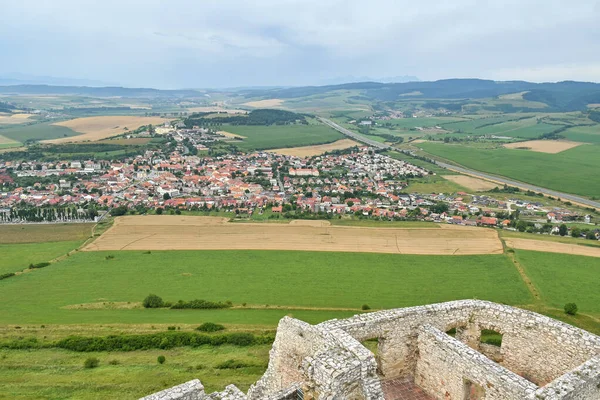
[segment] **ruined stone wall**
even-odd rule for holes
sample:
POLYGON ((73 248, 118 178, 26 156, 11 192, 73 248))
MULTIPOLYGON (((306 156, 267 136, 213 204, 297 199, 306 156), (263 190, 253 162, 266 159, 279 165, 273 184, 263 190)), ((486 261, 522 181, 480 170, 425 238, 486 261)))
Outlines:
POLYGON ((139 400, 201 400, 205 399, 204 387, 198 379, 193 380, 185 383, 150 395, 139 400))
POLYGON ((564 375, 542 388, 538 389, 532 399, 539 400, 552 400, 556 399, 567 400, 592 400, 600 399, 600 357, 595 357, 573 370, 564 375))
POLYGON ((425 325, 419 329, 418 341, 419 357, 416 364, 415 377, 415 382, 429 393, 439 399, 463 399, 468 398, 468 392, 472 390, 484 399, 488 400, 522 400, 533 394, 537 386, 497 364, 478 352, 435 328, 425 325))
MULTIPOLYGON (((514 372, 518 373, 539 384, 546 384, 571 369, 576 367, 600 352, 600 338, 568 325, 534 313, 485 301, 466 300, 358 315, 349 319, 328 321, 319 325, 327 329, 342 329, 360 341, 372 338, 379 338, 378 359, 380 370, 387 378, 413 374, 418 357, 417 340, 419 328, 424 325, 430 325, 444 332, 452 328, 458 328, 456 338, 475 349, 480 350, 479 345, 481 329, 492 329, 504 334, 500 354, 503 365, 514 372)), ((484 345, 481 350, 486 351, 484 345)))

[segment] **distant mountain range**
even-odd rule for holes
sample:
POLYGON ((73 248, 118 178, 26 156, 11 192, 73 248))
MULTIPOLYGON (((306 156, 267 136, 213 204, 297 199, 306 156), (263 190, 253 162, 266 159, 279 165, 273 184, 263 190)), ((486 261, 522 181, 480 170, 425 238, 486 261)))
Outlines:
POLYGON ((65 86, 81 86, 96 87, 117 86, 116 84, 97 80, 67 78, 63 78, 48 76, 40 76, 18 73, 0 74, 0 85, 42 85, 65 86))
POLYGON ((380 78, 375 78, 366 76, 356 77, 352 76, 340 77, 329 79, 323 80, 317 83, 321 86, 337 85, 341 84, 363 82, 370 82, 393 83, 420 82, 420 79, 418 77, 414 76, 405 75, 403 76, 386 77, 380 78))
MULTIPOLYGON (((430 100, 432 105, 451 106, 459 106, 467 100, 492 98, 507 94, 524 92, 523 99, 548 104, 547 111, 573 111, 586 109, 588 104, 600 104, 600 83, 566 81, 555 83, 534 83, 522 81, 497 81, 477 79, 448 79, 429 82, 424 81, 397 83, 361 82, 335 85, 277 88, 245 88, 228 90, 233 94, 237 94, 245 98, 268 99, 272 98, 289 99, 324 94, 339 90, 356 90, 358 99, 376 102, 391 102, 410 99, 430 100), (439 103, 443 100, 444 104, 439 103)), ((11 86, 0 86, 0 94, 40 94, 79 95, 95 97, 109 97, 113 96, 146 98, 163 97, 195 98, 203 97, 212 92, 191 89, 177 90, 164 90, 143 88, 68 86, 34 85, 13 85, 11 86)), ((526 107, 516 108, 508 104, 506 112, 529 111, 526 107)))

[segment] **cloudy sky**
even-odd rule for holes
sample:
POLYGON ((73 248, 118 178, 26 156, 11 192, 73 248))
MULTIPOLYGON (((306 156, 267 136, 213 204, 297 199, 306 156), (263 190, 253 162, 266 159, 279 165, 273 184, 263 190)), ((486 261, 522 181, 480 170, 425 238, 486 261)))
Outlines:
POLYGON ((554 81, 561 80, 600 81, 600 1, 567 0, 417 0, 51 0, 4 0, 0 6, 0 75, 14 73, 99 80, 126 86, 172 88, 320 84, 339 77, 383 77, 411 75, 427 80, 457 77, 474 77, 504 80, 554 81))

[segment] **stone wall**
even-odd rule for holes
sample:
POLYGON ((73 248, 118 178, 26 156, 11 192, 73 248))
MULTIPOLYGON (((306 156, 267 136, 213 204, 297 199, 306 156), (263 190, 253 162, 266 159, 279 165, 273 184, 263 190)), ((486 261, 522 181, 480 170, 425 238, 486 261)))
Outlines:
POLYGON ((515 374, 462 343, 433 327, 426 325, 421 327, 418 337, 419 356, 416 367, 414 378, 416 383, 430 394, 437 398, 450 399, 463 399, 468 398, 466 392, 477 386, 483 398, 493 400, 522 400, 533 394, 538 389, 536 385, 515 374))
POLYGON ((372 338, 379 338, 378 361, 381 372, 387 377, 411 375, 415 368, 418 356, 417 339, 419 328, 424 325, 430 325, 444 332, 452 328, 457 328, 457 339, 479 351, 479 340, 482 329, 492 329, 504 334, 500 354, 503 365, 512 371, 524 376, 539 385, 546 384, 589 359, 600 352, 600 339, 596 336, 571 326, 535 313, 485 301, 465 300, 431 305, 363 314, 343 320, 332 320, 319 325, 327 329, 342 329, 360 341, 372 338), (543 359, 538 356, 544 354, 543 359))
POLYGON ((432 305, 367 313, 343 320, 331 320, 314 326, 285 316, 279 324, 267 371, 246 395, 231 384, 222 392, 206 395, 198 379, 147 397, 143 400, 294 400, 300 394, 306 399, 384 400, 378 368, 385 378, 405 377, 410 378, 436 399, 459 399, 600 400, 600 337, 535 313, 484 301, 464 300, 432 305), (482 329, 491 329, 503 335, 501 348, 479 343, 482 329), (372 338, 378 338, 377 358, 359 342, 372 338), (444 332, 456 327, 455 339, 444 332))

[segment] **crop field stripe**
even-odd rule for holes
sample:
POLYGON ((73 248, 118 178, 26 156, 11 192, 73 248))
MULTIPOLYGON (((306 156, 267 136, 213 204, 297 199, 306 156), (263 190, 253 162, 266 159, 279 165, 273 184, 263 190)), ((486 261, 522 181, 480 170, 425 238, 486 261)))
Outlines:
POLYGON ((320 124, 312 124, 310 125, 253 126, 225 126, 221 128, 225 131, 245 137, 243 140, 234 140, 232 143, 243 149, 272 149, 304 146, 331 143, 346 137, 331 128, 320 124))
POLYGON ((496 149, 482 149, 459 145, 448 145, 433 143, 421 143, 417 145, 427 152, 453 161, 468 168, 498 175, 554 190, 586 196, 597 196, 600 191, 600 180, 589 178, 597 175, 598 167, 597 161, 600 154, 600 145, 583 145, 555 154, 550 154, 502 148, 496 149))

